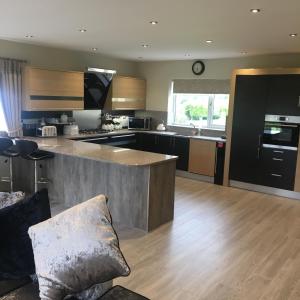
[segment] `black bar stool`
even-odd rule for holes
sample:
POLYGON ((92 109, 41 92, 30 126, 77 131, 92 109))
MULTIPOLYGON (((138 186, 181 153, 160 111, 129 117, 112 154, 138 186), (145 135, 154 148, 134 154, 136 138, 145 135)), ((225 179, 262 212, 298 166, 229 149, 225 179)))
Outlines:
MULTIPOLYGON (((19 153, 16 147, 11 139, 6 137, 0 137, 0 155, 8 158, 9 164, 9 177, 2 177, 1 180, 3 182, 9 182, 10 184, 10 191, 13 192, 13 158, 18 156, 20 154, 19 153)), ((7 161, 8 160, 4 161, 7 162, 7 161)))
POLYGON ((21 157, 25 159, 34 161, 34 191, 37 192, 38 190, 38 185, 41 184, 45 184, 49 182, 49 180, 45 178, 39 178, 38 169, 38 161, 41 161, 46 159, 50 159, 54 157, 54 154, 43 150, 38 149, 38 145, 34 141, 24 140, 16 140, 16 144, 18 148, 21 157))

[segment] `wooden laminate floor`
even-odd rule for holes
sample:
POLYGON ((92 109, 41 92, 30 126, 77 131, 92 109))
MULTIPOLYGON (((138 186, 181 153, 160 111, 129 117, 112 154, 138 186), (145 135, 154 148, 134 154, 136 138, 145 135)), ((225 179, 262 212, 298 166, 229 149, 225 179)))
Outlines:
POLYGON ((173 222, 162 226, 158 229, 146 235, 138 232, 122 232, 120 237, 122 250, 132 270, 130 277, 115 280, 114 284, 120 284, 153 299, 166 300, 170 299, 175 300, 205 299, 214 300, 234 299, 251 300, 283 300, 300 299, 300 201, 293 200, 232 188, 228 188, 182 178, 176 178, 176 189, 175 218, 173 222))

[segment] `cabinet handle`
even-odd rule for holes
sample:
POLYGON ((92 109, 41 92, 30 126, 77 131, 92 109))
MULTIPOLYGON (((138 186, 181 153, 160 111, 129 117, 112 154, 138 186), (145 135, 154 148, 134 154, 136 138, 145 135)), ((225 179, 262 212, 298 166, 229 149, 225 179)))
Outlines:
POLYGON ((284 152, 285 151, 277 150, 273 150, 273 153, 279 153, 283 154, 284 152))
POLYGON ((257 156, 258 161, 260 158, 261 144, 261 140, 262 136, 261 133, 258 137, 258 141, 257 156))
POLYGON ((272 160, 277 161, 283 161, 283 159, 279 158, 272 158, 272 160))
POLYGON ((270 175, 274 177, 280 177, 281 178, 283 176, 279 174, 271 173, 270 175))
POLYGON ((112 139, 120 138, 125 137, 133 137, 136 135, 134 134, 130 134, 126 135, 122 135, 116 136, 111 136, 112 139))
POLYGON ((298 98, 298 107, 300 107, 300 95, 298 98))

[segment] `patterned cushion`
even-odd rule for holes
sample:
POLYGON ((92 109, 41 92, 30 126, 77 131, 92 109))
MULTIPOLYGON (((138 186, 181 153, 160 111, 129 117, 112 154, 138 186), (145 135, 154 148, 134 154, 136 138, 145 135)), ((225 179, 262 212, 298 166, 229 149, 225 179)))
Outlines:
POLYGON ((18 202, 19 201, 23 200, 25 197, 25 193, 19 191, 17 192, 10 193, 6 192, 0 192, 0 209, 1 209, 14 204, 18 202))
POLYGON ((67 210, 46 221, 31 227, 28 231, 32 241, 37 276, 39 282, 40 296, 42 300, 54 300, 61 299, 70 294, 76 294, 96 284, 106 282, 120 276, 127 276, 130 271, 128 266, 119 248, 119 244, 118 239, 112 227, 110 214, 106 202, 106 196, 100 195, 67 210))

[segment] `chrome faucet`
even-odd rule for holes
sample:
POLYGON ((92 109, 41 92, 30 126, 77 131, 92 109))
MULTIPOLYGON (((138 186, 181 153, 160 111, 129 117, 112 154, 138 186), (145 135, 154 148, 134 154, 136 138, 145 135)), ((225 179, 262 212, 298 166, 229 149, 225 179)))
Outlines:
POLYGON ((195 127, 197 126, 196 125, 192 123, 190 123, 190 127, 191 125, 193 127, 192 132, 192 134, 193 136, 200 135, 200 129, 195 127))

